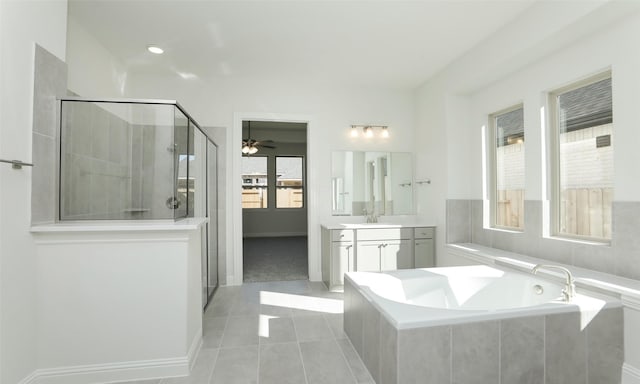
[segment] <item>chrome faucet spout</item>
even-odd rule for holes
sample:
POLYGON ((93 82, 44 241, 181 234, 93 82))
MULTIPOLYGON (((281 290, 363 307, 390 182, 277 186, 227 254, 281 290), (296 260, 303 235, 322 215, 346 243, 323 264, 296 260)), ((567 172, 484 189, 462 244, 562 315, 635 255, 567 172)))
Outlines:
POLYGON ((566 276, 565 287, 562 292, 564 301, 568 302, 576 295, 575 288, 575 282, 571 272, 566 268, 561 266, 553 265, 542 264, 538 264, 532 268, 532 273, 535 274, 537 273, 539 269, 556 269, 564 272, 566 276))

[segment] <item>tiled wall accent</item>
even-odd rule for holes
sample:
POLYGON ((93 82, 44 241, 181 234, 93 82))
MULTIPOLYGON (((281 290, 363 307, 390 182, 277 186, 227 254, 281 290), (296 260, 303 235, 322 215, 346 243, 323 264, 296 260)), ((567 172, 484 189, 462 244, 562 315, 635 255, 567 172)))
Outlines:
POLYGON ((33 122, 32 145, 32 161, 34 165, 32 172, 31 220, 33 224, 54 222, 56 214, 57 196, 57 158, 58 154, 56 141, 59 117, 59 110, 57 98, 66 95, 67 75, 67 67, 64 62, 36 44, 35 51, 34 79, 33 122))
POLYGON ((591 244, 542 237, 542 201, 525 200, 524 232, 517 232, 483 228, 483 200, 447 200, 447 241, 451 243, 471 242, 486 246, 589 269, 633 279, 640 279, 640 209, 640 202, 613 202, 612 218, 613 232, 611 245, 591 244))
POLYGON ((345 280, 344 310, 344 323, 345 331, 377 384, 399 384, 420 382, 446 384, 610 384, 621 383, 623 357, 623 308, 604 309, 587 324, 582 324, 580 313, 556 314, 404 330, 396 330, 357 289, 345 280))
POLYGON ((470 200, 457 200, 451 199, 446 201, 446 239, 447 243, 460 243, 471 242, 471 213, 472 205, 470 200))
POLYGON ((128 122, 95 104, 86 102, 64 102, 62 113, 63 130, 61 134, 63 138, 62 152, 63 160, 63 176, 61 188, 62 198, 61 217, 65 219, 126 219, 125 209, 131 207, 132 153, 132 127, 128 122))

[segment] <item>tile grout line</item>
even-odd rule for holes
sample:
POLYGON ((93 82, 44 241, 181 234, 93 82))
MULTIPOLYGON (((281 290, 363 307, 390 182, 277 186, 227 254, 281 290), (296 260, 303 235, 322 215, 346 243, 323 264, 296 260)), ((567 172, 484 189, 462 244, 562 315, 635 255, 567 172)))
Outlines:
POLYGON ((301 350, 300 341, 298 337, 297 328, 294 320, 292 319, 293 326, 294 330, 294 333, 296 337, 296 343, 299 354, 302 367, 305 380, 305 384, 308 384, 307 373, 304 362, 301 350))
MULTIPOLYGON (((356 383, 360 383, 357 378, 353 370, 352 366, 347 359, 344 351, 340 344, 338 339, 334 339, 334 341, 338 347, 347 365, 354 379, 355 384, 356 383)), ((342 339, 339 340, 347 340, 349 344, 354 350, 355 352, 355 349, 351 343, 351 342, 348 338, 342 339)), ((369 377, 373 382, 373 379, 367 368, 367 372, 369 377)), ((356 354, 357 356, 357 351, 356 354)), ((364 362, 363 365, 364 367, 364 362)), ((366 370, 366 365, 365 368, 366 370)))
POLYGON ((499 320, 498 323, 498 373, 497 371, 498 377, 498 384, 502 384, 502 321, 499 320))
POLYGON ((351 368, 351 367, 344 354, 344 352, 341 347, 338 343, 337 341, 337 337, 335 334, 333 329, 329 323, 328 319, 327 318, 327 313, 323 313, 322 316, 324 320, 326 325, 329 329, 330 332, 333 337, 331 339, 340 352, 340 354, 343 358, 343 360, 351 373, 353 381, 353 383, 357 383, 358 382, 351 368))
POLYGON ((207 380, 207 383, 211 383, 218 358, 220 354, 220 348, 217 348, 216 351, 216 356, 213 362, 212 366, 211 371, 207 380))
POLYGON ((261 357, 261 345, 260 336, 258 335, 257 355, 257 359, 256 376, 256 384, 260 384, 260 375, 261 357))

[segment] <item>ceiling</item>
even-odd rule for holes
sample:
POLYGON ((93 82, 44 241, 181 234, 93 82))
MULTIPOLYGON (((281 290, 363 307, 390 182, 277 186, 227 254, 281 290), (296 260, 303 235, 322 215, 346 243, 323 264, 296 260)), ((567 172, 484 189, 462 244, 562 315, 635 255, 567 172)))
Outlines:
POLYGON ((180 76, 186 79, 229 77, 252 78, 294 78, 403 89, 415 88, 464 53, 509 22, 533 4, 534 0, 424 0, 420 1, 364 0, 355 1, 329 0, 192 1, 186 0, 69 0, 69 15, 97 39, 133 74, 142 72, 167 76, 180 76), (165 54, 158 56, 146 51, 148 44, 156 44, 165 49, 165 54))

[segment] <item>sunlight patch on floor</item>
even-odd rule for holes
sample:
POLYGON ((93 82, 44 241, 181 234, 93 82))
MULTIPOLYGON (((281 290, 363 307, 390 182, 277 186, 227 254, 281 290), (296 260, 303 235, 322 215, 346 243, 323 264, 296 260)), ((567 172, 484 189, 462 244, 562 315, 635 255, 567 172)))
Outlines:
POLYGON ((269 336, 269 321, 272 319, 278 318, 279 317, 260 314, 259 317, 259 324, 258 333, 260 337, 268 338, 269 336))
POLYGON ((343 304, 342 300, 326 298, 306 296, 267 291, 260 291, 260 304, 275 306, 325 313, 331 313, 336 314, 343 313, 343 304))

